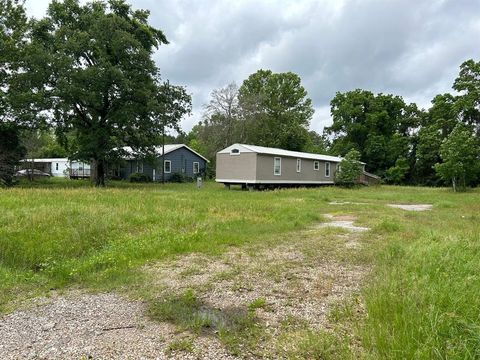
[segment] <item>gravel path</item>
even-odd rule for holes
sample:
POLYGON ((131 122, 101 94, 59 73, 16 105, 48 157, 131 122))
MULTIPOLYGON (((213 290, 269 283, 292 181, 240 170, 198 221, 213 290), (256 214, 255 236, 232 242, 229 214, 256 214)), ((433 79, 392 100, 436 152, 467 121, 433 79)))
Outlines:
POLYGON ((165 350, 168 344, 175 338, 180 336, 172 325, 164 323, 153 323, 144 316, 144 304, 126 300, 114 294, 98 294, 96 295, 78 295, 66 298, 58 297, 51 300, 43 298, 35 300, 29 309, 16 311, 0 318, 0 359, 154 359, 169 359, 173 358, 192 359, 232 359, 215 339, 197 338, 194 343, 195 353, 166 354, 165 350))
MULTIPOLYGON (((277 334, 282 321, 291 317, 304 321, 313 329, 328 328, 328 309, 334 303, 359 290, 360 284, 368 269, 343 263, 323 257, 321 251, 308 256, 302 250, 302 246, 311 247, 321 241, 322 226, 340 226, 349 230, 350 234, 340 234, 336 237, 344 242, 346 251, 354 251, 359 245, 360 233, 369 229, 354 226, 355 216, 327 215, 331 223, 323 224, 306 231, 290 244, 284 244, 271 248, 237 249, 215 258, 197 254, 186 255, 169 262, 146 266, 144 270, 151 280, 149 284, 158 297, 174 293, 181 293, 189 288, 193 288, 202 301, 210 307, 219 311, 232 308, 245 308, 253 301, 260 298, 264 299, 267 307, 257 310, 257 316, 271 334, 277 334)), ((146 304, 139 301, 132 301, 115 294, 85 294, 72 292, 65 296, 54 295, 50 298, 38 298, 31 301, 26 308, 0 317, 0 359, 216 359, 234 359, 214 335, 196 336, 180 332, 173 324, 153 322, 145 315, 146 304), (169 344, 187 337, 191 340, 193 350, 168 352, 169 344)))

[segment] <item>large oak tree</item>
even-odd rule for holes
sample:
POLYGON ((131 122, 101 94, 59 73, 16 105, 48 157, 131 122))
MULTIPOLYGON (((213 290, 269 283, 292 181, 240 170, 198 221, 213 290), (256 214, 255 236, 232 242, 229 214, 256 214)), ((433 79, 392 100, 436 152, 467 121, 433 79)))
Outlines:
POLYGON ((15 105, 19 108, 30 109, 37 107, 36 116, 47 116, 60 132, 74 134, 76 154, 71 154, 80 159, 93 161, 96 186, 104 186, 106 166, 108 160, 120 154, 119 149, 128 146, 138 149, 148 149, 158 141, 158 135, 166 126, 175 125, 183 114, 189 111, 190 99, 183 88, 168 86, 161 82, 159 72, 152 58, 155 49, 168 42, 162 31, 148 24, 149 11, 134 10, 122 0, 94 1, 82 5, 76 0, 54 1, 49 6, 46 18, 33 22, 29 45, 25 52, 23 67, 25 71, 16 77, 17 92, 22 94, 15 105))

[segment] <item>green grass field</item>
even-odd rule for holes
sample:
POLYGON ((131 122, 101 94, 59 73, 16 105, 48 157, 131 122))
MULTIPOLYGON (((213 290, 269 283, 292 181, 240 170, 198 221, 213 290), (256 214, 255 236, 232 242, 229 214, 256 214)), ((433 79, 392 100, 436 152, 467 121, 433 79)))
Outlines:
MULTIPOLYGON (((297 232, 322 221, 325 213, 349 214, 357 217, 357 224, 372 229, 362 235, 362 247, 355 256, 344 256, 338 249, 335 255, 341 261, 365 265, 373 269, 362 287, 361 296, 364 311, 361 316, 352 316, 352 304, 334 314, 335 320, 357 339, 357 345, 352 350, 346 342, 326 353, 323 345, 337 342, 328 334, 322 340, 307 330, 299 343, 308 350, 303 356, 301 350, 290 357, 325 358, 357 357, 393 359, 480 359, 480 190, 454 194, 446 189, 382 186, 356 189, 343 189, 332 187, 255 192, 229 191, 214 183, 207 183, 199 190, 193 184, 143 185, 112 183, 107 189, 96 189, 81 181, 69 181, 53 179, 0 191, 0 309, 7 312, 15 309, 20 301, 33 296, 43 295, 51 289, 65 290, 73 288, 108 291, 148 287, 143 278, 142 267, 146 264, 167 261, 178 255, 199 252, 215 258, 230 249, 278 244, 293 238, 297 232), (388 203, 433 204, 433 210, 425 212, 408 212, 387 207, 388 203), (348 201, 354 204, 330 205, 332 201, 348 201), (319 342, 323 344, 319 353, 311 353, 319 342)), ((339 331, 336 340, 348 336, 339 331)), ((320 245, 315 251, 327 251, 320 245)))

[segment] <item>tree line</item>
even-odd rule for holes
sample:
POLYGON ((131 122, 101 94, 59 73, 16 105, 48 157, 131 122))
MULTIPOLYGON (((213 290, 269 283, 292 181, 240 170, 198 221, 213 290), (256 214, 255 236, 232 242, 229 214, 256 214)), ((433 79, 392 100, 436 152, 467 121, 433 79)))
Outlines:
POLYGON ((14 166, 23 156, 61 155, 92 163, 96 186, 105 185, 105 165, 123 157, 126 145, 147 159, 169 130, 175 130, 179 136, 166 136, 170 141, 183 142, 211 159, 213 170, 216 152, 236 142, 301 151, 328 154, 358 159, 366 164, 366 170, 380 176, 388 183, 438 186, 452 184, 456 189, 478 184, 480 175, 479 149, 480 137, 480 62, 469 60, 463 63, 453 85, 454 94, 439 94, 433 98, 431 107, 425 110, 397 95, 372 92, 360 89, 337 93, 330 103, 333 123, 320 134, 309 128, 315 110, 299 76, 291 72, 277 73, 262 69, 250 75, 238 86, 234 83, 212 91, 210 101, 205 105, 201 121, 185 134, 180 127, 180 119, 191 112, 191 98, 184 87, 171 84, 163 79, 152 57, 154 50, 169 43, 163 32, 148 24, 148 10, 135 10, 123 0, 93 1, 82 4, 77 0, 51 1, 44 19, 27 19, 23 4, 14 0, 0 0, 0 181, 4 184, 11 182, 14 166))
POLYGON ((268 70, 260 70, 250 76, 238 87, 233 83, 212 92, 210 101, 205 107, 202 120, 187 134, 180 137, 192 147, 214 159, 217 151, 235 142, 276 147, 291 150, 322 153, 344 157, 351 152, 359 153, 359 160, 366 163, 366 170, 381 177, 386 183, 435 186, 452 185, 455 190, 477 185, 480 180, 480 63, 469 59, 461 65, 459 74, 452 85, 457 94, 444 93, 434 97, 428 110, 420 109, 413 103, 406 103, 400 95, 376 93, 361 89, 337 93, 330 103, 333 123, 320 134, 308 129, 314 110, 298 75, 291 73, 273 73, 268 70))

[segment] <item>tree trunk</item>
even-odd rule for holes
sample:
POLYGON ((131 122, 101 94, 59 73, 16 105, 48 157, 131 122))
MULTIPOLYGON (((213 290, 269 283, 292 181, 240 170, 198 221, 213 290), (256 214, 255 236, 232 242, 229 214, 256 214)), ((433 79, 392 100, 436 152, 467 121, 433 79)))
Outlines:
POLYGON ((104 160, 100 159, 96 159, 92 158, 91 161, 91 165, 90 176, 91 180, 95 185, 97 187, 105 187, 105 164, 104 160))
POLYGON ((32 158, 32 161, 30 163, 30 171, 27 170, 28 174, 28 178, 30 182, 32 182, 34 178, 34 173, 33 175, 34 169, 34 161, 32 158))
POLYGON ((456 179, 454 176, 452 179, 453 191, 456 192, 456 179))
POLYGON ((97 160, 96 161, 96 171, 95 186, 98 187, 105 187, 105 164, 104 160, 99 160, 101 159, 97 160))

